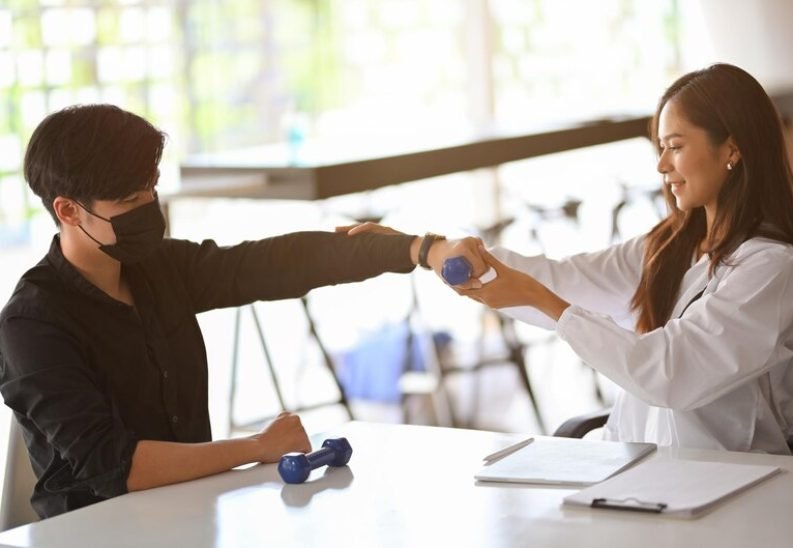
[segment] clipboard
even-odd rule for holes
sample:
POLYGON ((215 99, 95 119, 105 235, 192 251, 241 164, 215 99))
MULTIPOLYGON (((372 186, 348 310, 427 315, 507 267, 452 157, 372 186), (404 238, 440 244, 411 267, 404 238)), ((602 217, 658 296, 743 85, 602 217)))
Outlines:
POLYGON ((780 472, 780 467, 772 466, 693 461, 667 458, 655 458, 640 464, 626 472, 564 498, 563 505, 648 513, 684 518, 697 518, 712 510, 720 503, 763 481, 780 472))
POLYGON ((580 487, 593 484, 602 481, 623 470, 652 452, 658 447, 652 443, 626 442, 548 437, 536 437, 533 442, 509 454, 502 459, 485 465, 474 474, 477 481, 539 484, 580 487))

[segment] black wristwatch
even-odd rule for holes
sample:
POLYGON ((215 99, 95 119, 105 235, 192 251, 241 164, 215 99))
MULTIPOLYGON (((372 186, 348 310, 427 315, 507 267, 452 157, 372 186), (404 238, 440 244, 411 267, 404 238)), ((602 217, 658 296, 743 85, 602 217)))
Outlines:
POLYGON ((430 248, 436 240, 446 240, 445 236, 429 232, 424 235, 419 251, 418 258, 418 265, 427 270, 431 268, 428 262, 428 256, 430 248))

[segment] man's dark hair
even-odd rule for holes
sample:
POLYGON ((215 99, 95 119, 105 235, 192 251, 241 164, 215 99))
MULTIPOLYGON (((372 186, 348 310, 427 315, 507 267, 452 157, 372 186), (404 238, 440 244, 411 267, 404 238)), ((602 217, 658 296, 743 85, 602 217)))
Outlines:
POLYGON ((67 107, 46 117, 35 130, 29 142, 24 161, 24 175, 33 192, 38 196, 58 224, 52 201, 58 196, 68 197, 90 206, 94 200, 114 200, 123 198, 155 181, 166 138, 165 134, 141 117, 112 105, 99 104, 67 107))

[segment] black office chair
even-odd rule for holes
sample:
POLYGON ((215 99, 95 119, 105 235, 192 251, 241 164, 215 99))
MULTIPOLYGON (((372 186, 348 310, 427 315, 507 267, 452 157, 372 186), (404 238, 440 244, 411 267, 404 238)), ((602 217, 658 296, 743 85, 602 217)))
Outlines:
MULTIPOLYGON (((607 408, 570 418, 557 428, 553 435, 556 437, 581 438, 590 431, 605 425, 611 412, 611 408, 607 408)), ((793 454, 793 435, 787 441, 788 446, 793 454)))
POLYGON ((606 423, 611 412, 611 408, 605 408, 589 413, 576 416, 567 420, 555 430, 553 435, 556 437, 581 438, 589 432, 597 428, 603 427, 606 423))

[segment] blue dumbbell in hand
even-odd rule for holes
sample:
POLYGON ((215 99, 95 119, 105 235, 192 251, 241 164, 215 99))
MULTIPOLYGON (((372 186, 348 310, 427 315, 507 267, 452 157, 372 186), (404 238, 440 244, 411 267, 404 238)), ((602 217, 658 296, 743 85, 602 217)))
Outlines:
MULTIPOLYGON (((441 274, 448 284, 453 286, 462 284, 468 281, 472 277, 473 268, 470 262, 464 256, 455 256, 445 260, 442 269, 441 274)), ((482 285, 491 281, 496 278, 496 273, 495 269, 491 267, 488 271, 479 278, 482 285)))
POLYGON ((278 471, 283 480, 287 483, 303 483, 309 476, 312 470, 325 465, 340 467, 345 465, 350 460, 353 450, 345 437, 331 439, 326 439, 319 450, 307 454, 296 452, 288 453, 282 456, 278 465, 278 471))

